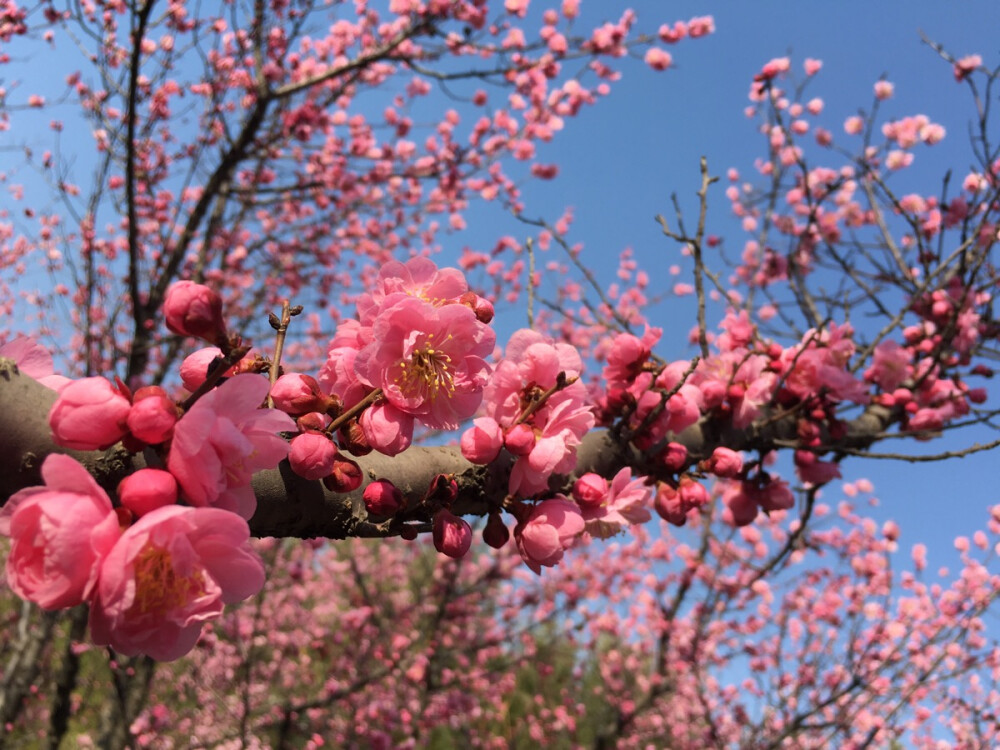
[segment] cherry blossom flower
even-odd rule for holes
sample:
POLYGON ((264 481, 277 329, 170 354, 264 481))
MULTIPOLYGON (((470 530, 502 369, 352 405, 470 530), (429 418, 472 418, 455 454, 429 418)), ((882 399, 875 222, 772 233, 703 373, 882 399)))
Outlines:
POLYGON ((619 471, 611 481, 606 494, 598 504, 590 502, 581 505, 580 511, 586 524, 586 530, 594 536, 603 539, 608 538, 624 530, 627 526, 645 523, 651 519, 649 508, 652 491, 646 484, 643 477, 633 478, 629 468, 625 467, 619 471))

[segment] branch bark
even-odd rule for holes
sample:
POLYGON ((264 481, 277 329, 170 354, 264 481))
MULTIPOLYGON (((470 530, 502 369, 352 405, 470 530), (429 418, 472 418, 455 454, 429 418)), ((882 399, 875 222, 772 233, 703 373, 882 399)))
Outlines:
MULTIPOLYGON (((429 531, 430 510, 421 504, 428 485, 436 474, 455 474, 460 493, 451 510, 459 515, 485 515, 506 497, 512 458, 505 453, 487 467, 469 464, 456 446, 424 447, 417 446, 393 458, 376 453, 356 459, 364 472, 365 484, 353 493, 333 493, 320 482, 297 477, 285 461, 275 470, 259 472, 252 481, 259 508, 249 524, 254 536, 311 538, 384 537, 399 535, 405 526, 416 525, 417 531, 429 531), (407 508, 389 521, 375 523, 368 519, 362 499, 363 486, 377 479, 391 480, 407 498, 407 508)), ((112 496, 120 479, 145 465, 141 455, 132 455, 119 446, 105 451, 83 452, 64 449, 52 443, 46 417, 57 395, 7 363, 0 363, 0 459, 7 468, 0 475, 0 501, 24 487, 41 484, 40 465, 48 453, 65 453, 79 460, 112 496)), ((675 438, 688 449, 691 463, 710 455, 716 446, 765 452, 796 440, 795 415, 769 417, 744 430, 734 430, 710 421, 702 421, 675 438)), ((578 449, 577 475, 591 471, 609 477, 626 465, 640 473, 655 477, 664 474, 662 464, 618 440, 610 431, 602 430, 587 434, 578 449)), ((898 417, 889 409, 872 405, 849 424, 847 435, 834 446, 862 450, 875 442, 898 417)), ((565 482, 567 478, 554 478, 552 483, 565 482)))

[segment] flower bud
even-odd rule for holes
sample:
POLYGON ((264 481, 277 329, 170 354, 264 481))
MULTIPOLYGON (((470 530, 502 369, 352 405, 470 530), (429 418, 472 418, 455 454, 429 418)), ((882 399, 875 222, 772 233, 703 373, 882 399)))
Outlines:
POLYGON ((510 537, 510 533, 503 521, 500 513, 489 513, 487 522, 483 532, 483 540, 491 547, 495 549, 500 549, 506 544, 510 537))
POLYGON ((159 508, 177 503, 178 489, 176 481, 169 472, 158 469, 143 468, 128 476, 119 483, 117 491, 119 499, 123 506, 139 517, 159 508))
POLYGON ((654 502, 654 507, 659 516, 671 524, 677 526, 684 526, 687 519, 687 510, 676 489, 665 483, 660 483, 654 502))
POLYGON ((371 453, 373 449, 363 428, 362 428, 358 419, 354 418, 341 426, 337 432, 340 446, 356 456, 363 456, 371 453))
POLYGON ((446 509, 442 509, 433 518, 433 542, 436 549, 440 552, 455 559, 463 557, 470 550, 472 539, 472 530, 468 523, 446 509))
POLYGON ((363 481, 363 474, 358 464, 338 454, 331 473, 323 478, 323 483, 329 490, 340 493, 352 492, 360 487, 363 481))
POLYGON ((494 419, 486 417, 473 420, 473 425, 463 433, 460 442, 461 452, 468 461, 475 464, 486 464, 495 459, 503 445, 504 440, 502 430, 499 425, 494 419))
POLYGON ((663 454, 663 461, 664 465, 668 470, 676 472, 681 470, 686 466, 688 459, 688 454, 687 449, 684 445, 674 442, 669 442, 663 454))
POLYGON ((93 377, 73 381, 64 386, 50 411, 48 418, 54 441, 63 447, 79 450, 105 449, 118 442, 127 432, 127 420, 131 407, 129 401, 104 378, 93 377))
POLYGON ((535 436, 532 428, 527 425, 522 423, 511 428, 507 433, 505 437, 505 446, 514 456, 524 456, 529 454, 534 447, 535 443, 535 436))
POLYGON ((222 357, 222 351, 216 347, 208 347, 196 351, 184 359, 180 367, 180 375, 183 385, 188 391, 193 392, 204 383, 207 378, 209 370, 215 360, 222 357))
POLYGON ((330 399, 322 390, 318 382, 311 376, 298 373, 289 373, 279 377, 270 390, 270 396, 276 408, 295 417, 311 412, 323 412, 327 410, 330 399))
POLYGON ((608 495, 608 481, 596 473, 586 473, 574 482, 572 493, 574 498, 581 507, 595 507, 600 505, 608 495))
POLYGON ((371 516, 382 517, 393 516, 404 504, 404 498, 399 489, 391 482, 387 480, 377 480, 370 483, 364 490, 363 498, 367 511, 371 516))
POLYGON ((168 329, 176 334, 200 338, 214 344, 225 339, 225 327, 222 316, 222 300, 218 293, 206 286, 189 281, 180 281, 173 284, 167 291, 163 306, 163 311, 168 329))
POLYGON ((716 448, 706 463, 706 470, 720 477, 727 478, 735 478, 740 474, 743 468, 743 459, 741 453, 722 446, 716 448))
POLYGON ((133 403, 127 419, 127 426, 132 435, 139 440, 150 445, 160 444, 170 439, 175 425, 179 418, 177 406, 162 387, 151 386, 138 389, 133 396, 133 403))
POLYGON ((329 437, 319 432, 304 432, 291 440, 288 458, 291 467, 295 473, 304 478, 310 480, 322 479, 332 473, 338 454, 338 450, 329 437))

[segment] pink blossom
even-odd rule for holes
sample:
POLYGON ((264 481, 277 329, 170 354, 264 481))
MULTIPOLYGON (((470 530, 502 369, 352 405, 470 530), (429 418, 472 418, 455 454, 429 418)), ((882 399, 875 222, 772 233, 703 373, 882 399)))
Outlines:
POLYGON ((327 435, 317 432, 304 432, 291 440, 288 458, 291 467, 296 474, 308 480, 319 480, 330 474, 333 470, 338 451, 331 439, 327 435))
POLYGON ((890 81, 880 80, 874 86, 875 97, 882 101, 889 98, 893 95, 894 90, 894 86, 890 81))
MULTIPOLYGON (((215 359, 222 356, 221 350, 216 347, 208 347, 199 350, 186 357, 181 364, 179 372, 184 387, 189 391, 193 392, 206 380, 209 369, 215 359)), ((227 375, 232 374, 230 369, 227 375)))
POLYGON ((956 61, 953 67, 953 71, 955 80, 960 82, 968 77, 973 72, 982 65, 982 57, 977 54, 972 54, 964 57, 956 61))
POLYGON ((398 488, 389 480, 375 480, 365 487, 363 498, 367 511, 370 515, 378 517, 387 517, 396 513, 404 504, 404 497, 398 488))
POLYGON ((705 470, 713 473, 720 477, 729 478, 734 478, 738 476, 743 468, 743 461, 742 454, 725 447, 720 446, 715 448, 712 455, 706 463, 705 470))
POLYGON ((330 399, 322 390, 316 379, 310 376, 298 373, 288 373, 278 378, 270 390, 269 394, 276 408, 293 416, 299 416, 311 412, 325 412, 331 403, 330 399))
POLYGON ((381 403, 368 408, 362 412, 359 422, 370 447, 386 455, 394 456, 407 449, 411 445, 414 426, 414 417, 398 409, 389 403, 381 403))
POLYGON ((540 574, 542 566, 550 567, 556 565, 562 558, 565 550, 569 548, 584 529, 585 523, 579 508, 572 502, 560 494, 554 498, 543 501, 534 507, 527 519, 515 527, 514 534, 519 553, 524 561, 536 574, 540 574))
POLYGON ((207 286, 189 281, 180 281, 173 284, 167 291, 163 305, 163 311, 168 329, 176 334, 204 339, 210 343, 216 343, 225 336, 225 327, 222 316, 222 300, 219 294, 207 286))
POLYGON ((405 262, 391 261, 382 267, 371 291, 360 295, 357 303, 358 317, 362 326, 372 326, 380 313, 406 297, 412 297, 437 307, 458 301, 469 289, 463 273, 455 268, 438 268, 434 262, 425 257, 417 256, 405 262))
POLYGON ((877 345, 874 351, 872 365, 866 372, 865 376, 877 384, 886 392, 894 391, 910 376, 912 368, 910 364, 913 355, 905 349, 897 342, 893 340, 884 340, 877 345))
POLYGON ((645 54, 645 61, 653 70, 662 71, 667 69, 672 63, 672 57, 669 52, 657 47, 651 47, 645 54))
POLYGON ((13 359, 21 373, 36 380, 51 389, 57 390, 72 381, 66 377, 54 374, 53 362, 52 357, 48 350, 31 338, 23 336, 18 336, 7 343, 0 345, 0 358, 13 359))
POLYGON ((275 433, 295 430, 294 420, 280 411, 258 408, 268 393, 268 380, 257 375, 244 373, 233 377, 198 400, 177 423, 167 462, 169 470, 176 478, 186 499, 195 507, 213 506, 232 511, 247 519, 251 517, 256 507, 256 499, 250 486, 252 474, 260 470, 273 468, 288 454, 288 444, 275 433))
POLYGON ((135 438, 150 445, 155 445, 169 440, 172 435, 174 426, 178 419, 178 410, 173 400, 169 398, 165 390, 156 385, 138 389, 133 395, 133 403, 128 415, 127 422, 128 429, 135 438))
POLYGON ((611 481, 606 495, 599 504, 588 503, 583 505, 580 510, 588 532, 597 538, 606 539, 622 531, 628 526, 648 522, 651 517, 648 507, 651 497, 651 489, 646 485, 643 477, 633 479, 629 468, 625 467, 619 471, 611 481))
POLYGON ((362 381, 371 386, 382 389, 388 402, 401 411, 414 416, 432 428, 456 429, 461 421, 471 416, 479 406, 490 369, 483 358, 492 352, 495 341, 494 331, 478 321, 470 309, 462 305, 435 306, 412 297, 405 297, 383 312, 374 322, 372 342, 358 353, 354 366, 362 381))
POLYGON ((468 523, 446 509, 442 509, 434 516, 432 533, 434 545, 439 552, 455 559, 463 557, 470 550, 472 539, 472 530, 468 523))
POLYGON ((54 441, 64 447, 77 450, 105 449, 118 442, 127 433, 127 420, 131 407, 128 399, 104 378, 92 377, 69 382, 61 391, 50 411, 48 418, 54 441))
POLYGON ((114 545, 120 534, 119 522, 107 495, 81 465, 67 455, 51 454, 43 462, 41 472, 44 485, 26 488, 12 495, 0 512, 0 533, 12 539, 6 568, 8 585, 20 596, 46 609, 68 608, 81 603, 89 597, 97 581, 100 563, 114 545))
POLYGON ((166 471, 150 468, 143 468, 128 476, 119 483, 117 494, 122 505, 136 515, 140 517, 160 507, 176 504, 178 496, 178 487, 173 475, 166 471))
POLYGON ((99 645, 109 645, 124 655, 146 654, 158 660, 174 660, 190 651, 195 644, 205 623, 221 615, 224 605, 240 601, 257 593, 264 583, 264 567, 249 545, 249 530, 245 521, 230 512, 213 508, 195 508, 173 505, 154 510, 141 518, 123 534, 104 559, 90 614, 90 624, 93 641, 99 645))
POLYGON ((582 507, 600 506, 608 497, 609 485, 606 479, 595 473, 589 472, 576 479, 571 492, 575 501, 582 507))
POLYGON ((811 58, 807 58, 804 62, 804 70, 806 75, 809 76, 815 75, 821 68, 823 64, 821 60, 811 58))
POLYGON ((486 464, 495 459, 504 443, 504 438, 502 430, 495 420, 489 417, 484 417, 473 420, 472 426, 463 433, 460 441, 460 445, 463 456, 472 463, 479 464, 486 464))

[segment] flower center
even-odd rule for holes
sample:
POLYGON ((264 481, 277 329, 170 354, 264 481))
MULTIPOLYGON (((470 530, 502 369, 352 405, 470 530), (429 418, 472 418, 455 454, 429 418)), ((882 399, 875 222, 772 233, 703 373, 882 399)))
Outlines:
POLYGON ((188 602, 206 593, 203 574, 200 570, 195 570, 188 576, 178 575, 169 552, 162 548, 149 544, 140 552, 134 564, 136 593, 131 610, 143 614, 163 615, 170 611, 184 607, 188 602))
POLYGON ((450 356, 433 345, 434 334, 428 334, 422 348, 413 350, 409 361, 400 362, 401 375, 396 380, 403 392, 424 391, 429 399, 434 401, 441 392, 447 397, 451 396, 455 389, 450 356))

